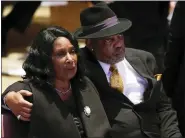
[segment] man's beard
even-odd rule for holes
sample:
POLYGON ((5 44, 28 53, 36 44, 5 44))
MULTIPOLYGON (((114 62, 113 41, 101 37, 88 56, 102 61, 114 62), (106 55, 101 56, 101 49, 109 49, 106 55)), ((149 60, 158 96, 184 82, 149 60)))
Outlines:
POLYGON ((123 58, 125 57, 124 54, 119 54, 121 55, 114 56, 114 57, 103 60, 102 62, 104 62, 108 64, 111 64, 112 65, 117 63, 125 59, 123 58))

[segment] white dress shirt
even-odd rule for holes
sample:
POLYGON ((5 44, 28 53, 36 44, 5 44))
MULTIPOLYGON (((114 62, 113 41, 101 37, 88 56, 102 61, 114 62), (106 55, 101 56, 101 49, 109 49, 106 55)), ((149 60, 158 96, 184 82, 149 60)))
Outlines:
MULTIPOLYGON (((122 78, 123 82, 123 84, 124 88, 123 93, 132 103, 137 104, 138 104, 143 101, 143 93, 144 93, 146 88, 147 88, 148 83, 146 79, 139 75, 129 63, 125 58, 124 60, 123 60, 116 64, 114 65, 117 67, 118 71, 122 78)), ((99 62, 105 73, 107 78, 107 81, 110 82, 110 80, 111 72, 109 71, 110 67, 110 64, 102 63, 104 62, 99 61, 99 62)))

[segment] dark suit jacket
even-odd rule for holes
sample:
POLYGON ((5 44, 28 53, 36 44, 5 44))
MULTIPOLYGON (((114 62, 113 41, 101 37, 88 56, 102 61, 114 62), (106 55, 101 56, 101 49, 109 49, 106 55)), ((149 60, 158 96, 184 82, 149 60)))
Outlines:
POLYGON ((185 83, 184 85, 185 79, 185 2, 180 2, 179 0, 176 5, 171 23, 170 29, 169 42, 169 49, 166 55, 165 60, 165 66, 166 66, 162 79, 164 85, 164 89, 165 89, 168 96, 172 98, 172 102, 174 107, 177 111, 179 122, 180 128, 184 135, 185 135, 185 83))
POLYGON ((14 28, 18 30, 18 31, 23 33, 26 29, 30 23, 32 19, 32 17, 39 6, 40 6, 41 2, 42 1, 22 1, 12 2, 3 1, 2 4, 2 12, 6 5, 13 4, 13 9, 10 13, 9 15, 4 18, 2 18, 3 29, 8 29, 14 28))
MULTIPOLYGON (((33 95, 29 101, 33 102, 34 106, 33 106, 31 114, 31 119, 30 123, 25 122, 21 121, 17 122, 17 130, 19 133, 13 137, 15 138, 27 138, 25 137, 32 138, 81 138, 77 128, 73 120, 72 114, 69 112, 69 108, 64 104, 58 95, 55 89, 50 87, 52 86, 46 85, 39 87, 31 82, 16 82, 5 91, 5 95, 9 91, 13 90, 17 90, 24 89, 31 91, 33 95)), ((76 81, 72 83, 72 88, 78 112, 82 122, 87 138, 102 138, 104 137, 109 138, 108 133, 110 126, 105 112, 96 89, 90 80, 86 77, 80 82, 76 81), (89 106, 91 110, 90 116, 86 116, 84 112, 84 106, 89 106)))
POLYGON ((137 50, 126 48, 126 58, 135 70, 143 77, 148 80, 148 87, 144 94, 144 102, 137 105, 133 105, 133 104, 127 97, 113 89, 109 85, 105 74, 103 70, 98 62, 87 48, 83 48, 82 53, 85 59, 86 71, 87 76, 92 80, 98 90, 107 115, 112 127, 112 134, 119 138, 143 138, 147 137, 152 138, 174 138, 181 137, 179 130, 175 111, 172 110, 170 101, 164 92, 160 81, 156 81, 153 73, 155 69, 155 59, 150 53, 139 50, 137 50))

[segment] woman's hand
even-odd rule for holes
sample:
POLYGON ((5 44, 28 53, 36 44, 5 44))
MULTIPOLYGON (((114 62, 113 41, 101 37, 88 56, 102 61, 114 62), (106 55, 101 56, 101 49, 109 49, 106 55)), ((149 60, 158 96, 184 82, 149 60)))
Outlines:
POLYGON ((24 90, 21 90, 17 92, 12 91, 7 93, 5 97, 5 103, 8 107, 13 113, 16 116, 20 115, 20 118, 18 119, 25 121, 30 121, 31 111, 31 107, 32 109, 33 104, 25 100, 23 96, 32 96, 32 93, 28 91, 24 90))

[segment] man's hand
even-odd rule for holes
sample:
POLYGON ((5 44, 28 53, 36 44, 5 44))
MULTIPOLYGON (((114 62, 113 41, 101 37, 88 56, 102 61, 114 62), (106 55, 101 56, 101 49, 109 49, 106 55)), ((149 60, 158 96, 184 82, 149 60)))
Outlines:
POLYGON ((21 90, 17 92, 12 91, 8 93, 7 94, 5 97, 5 103, 11 110, 14 114, 16 116, 21 115, 20 120, 26 121, 30 121, 31 111, 31 107, 32 109, 33 104, 25 100, 24 100, 23 96, 32 96, 32 93, 28 91, 24 90, 21 90))

